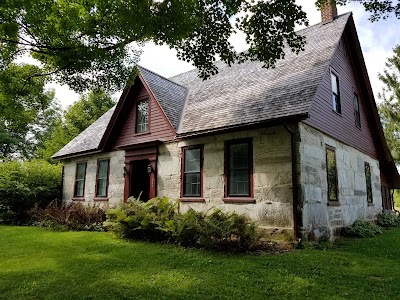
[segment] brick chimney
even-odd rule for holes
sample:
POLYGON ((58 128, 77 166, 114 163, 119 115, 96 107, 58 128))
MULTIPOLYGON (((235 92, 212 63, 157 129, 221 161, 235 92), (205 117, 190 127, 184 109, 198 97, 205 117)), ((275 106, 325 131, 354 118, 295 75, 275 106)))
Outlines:
POLYGON ((322 6, 321 7, 321 15, 322 23, 328 23, 332 21, 336 18, 338 14, 337 12, 336 1, 328 0, 326 0, 325 4, 322 6))

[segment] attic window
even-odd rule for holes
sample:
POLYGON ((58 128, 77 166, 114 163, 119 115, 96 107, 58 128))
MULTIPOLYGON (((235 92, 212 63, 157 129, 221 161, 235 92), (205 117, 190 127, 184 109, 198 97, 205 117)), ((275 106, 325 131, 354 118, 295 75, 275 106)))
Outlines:
POLYGON ((337 113, 341 114, 341 103, 340 96, 339 79, 337 75, 335 73, 331 72, 331 76, 332 94, 332 99, 333 111, 335 111, 337 113))
POLYGON ((146 98, 146 100, 138 102, 137 107, 136 129, 136 133, 140 133, 147 132, 148 130, 148 124, 149 106, 149 102, 146 98))

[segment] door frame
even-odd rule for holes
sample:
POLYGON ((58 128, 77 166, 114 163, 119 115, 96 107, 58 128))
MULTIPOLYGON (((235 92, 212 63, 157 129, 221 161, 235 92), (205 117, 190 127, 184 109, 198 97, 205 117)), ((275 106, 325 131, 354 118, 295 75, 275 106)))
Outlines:
POLYGON ((149 142, 133 145, 118 147, 122 150, 125 150, 124 185, 124 202, 126 202, 129 197, 131 190, 131 180, 130 180, 132 172, 132 162, 138 160, 149 160, 151 166, 153 170, 149 177, 150 182, 149 199, 151 199, 157 196, 157 167, 158 149, 158 145, 162 142, 158 141, 153 142, 149 142))

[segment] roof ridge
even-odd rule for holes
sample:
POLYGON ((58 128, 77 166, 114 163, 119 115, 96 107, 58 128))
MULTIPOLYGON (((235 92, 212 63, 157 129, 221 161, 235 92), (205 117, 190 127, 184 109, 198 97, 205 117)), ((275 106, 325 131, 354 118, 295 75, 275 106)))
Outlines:
POLYGON ((168 81, 174 84, 183 88, 188 89, 188 88, 180 84, 179 84, 164 76, 159 74, 144 67, 139 65, 136 66, 140 69, 144 69, 149 72, 168 81))
MULTIPOLYGON (((167 79, 173 82, 175 81, 172 81, 174 77, 177 77, 182 75, 188 73, 198 70, 198 68, 193 68, 193 69, 177 74, 168 78, 167 79)), ((325 25, 324 23, 320 22, 313 25, 309 26, 305 28, 300 29, 294 32, 296 32, 297 33, 308 30, 314 27, 322 25, 325 25)), ((334 21, 346 15, 349 15, 353 13, 351 11, 339 15, 336 17, 334 21)), ((221 60, 217 60, 216 63, 222 62, 221 60)), ((248 50, 243 50, 245 51, 241 51, 240 53, 246 52, 248 50)), ((328 23, 325 24, 329 24, 330 23, 328 23)))

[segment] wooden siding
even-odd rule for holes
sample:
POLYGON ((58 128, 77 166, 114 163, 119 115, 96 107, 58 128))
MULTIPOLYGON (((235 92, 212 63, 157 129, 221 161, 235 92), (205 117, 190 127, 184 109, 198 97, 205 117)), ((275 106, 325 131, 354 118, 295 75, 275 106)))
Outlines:
POLYGON ((327 71, 317 93, 316 98, 310 110, 310 117, 303 122, 331 136, 340 141, 357 149, 373 158, 378 159, 378 156, 371 131, 371 127, 367 118, 366 105, 366 92, 360 90, 360 83, 356 76, 355 69, 351 61, 350 52, 342 38, 339 46, 336 50, 332 59, 331 68, 338 74, 339 78, 341 105, 342 111, 341 115, 333 111, 332 102, 332 96, 330 70, 327 71), (355 125, 354 104, 354 92, 358 95, 360 105, 361 129, 355 125))
POLYGON ((131 145, 159 140, 164 141, 168 141, 174 139, 175 134, 164 113, 155 99, 149 94, 140 80, 135 83, 135 88, 128 94, 125 106, 122 110, 125 110, 124 119, 119 125, 119 130, 113 131, 118 134, 115 138, 114 149, 121 146, 131 145), (148 132, 136 134, 136 103, 139 101, 147 98, 149 102, 149 130, 148 132))

